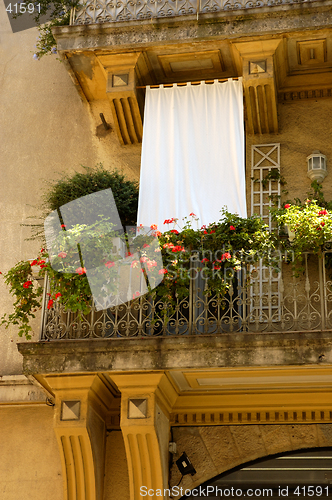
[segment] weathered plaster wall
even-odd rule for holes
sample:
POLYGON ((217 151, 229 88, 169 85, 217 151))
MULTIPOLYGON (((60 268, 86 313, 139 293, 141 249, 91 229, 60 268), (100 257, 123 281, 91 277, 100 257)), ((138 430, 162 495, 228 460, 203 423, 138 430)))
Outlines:
POLYGON ((104 493, 104 500, 129 500, 129 483, 128 468, 123 437, 121 431, 114 430, 109 433, 107 437, 106 444, 105 472, 104 493))
POLYGON ((0 497, 4 500, 32 499, 37 500, 63 500, 63 486, 60 456, 53 427, 53 408, 45 406, 31 407, 0 407, 0 441, 1 445, 0 464, 0 497))
POLYGON ((327 200, 332 200, 332 143, 330 139, 332 130, 331 120, 332 112, 332 99, 310 99, 289 103, 278 103, 279 134, 273 135, 248 135, 246 139, 246 155, 248 202, 250 208, 250 200, 249 196, 251 171, 251 146, 261 144, 280 143, 281 159, 281 173, 285 178, 287 184, 284 189, 288 190, 289 194, 283 196, 282 200, 300 198, 303 202, 307 198, 307 194, 310 189, 311 182, 307 175, 307 166, 306 157, 316 150, 327 156, 327 164, 328 174, 323 183, 323 192, 327 200))
MULTIPOLYGON (((45 180, 57 179, 62 172, 73 172, 81 169, 80 165, 93 166, 102 161, 106 168, 120 168, 129 177, 137 179, 139 172, 140 146, 133 149, 120 146, 114 130, 106 136, 101 133, 99 112, 103 112, 107 120, 111 123, 111 114, 107 103, 103 103, 92 110, 82 102, 76 89, 68 74, 64 64, 60 63, 55 56, 47 56, 38 61, 33 60, 33 53, 38 30, 32 29, 12 34, 3 1, 0 5, 0 147, 1 167, 0 200, 1 227, 0 270, 2 274, 20 260, 34 257, 41 243, 24 241, 31 232, 19 224, 27 221, 28 216, 38 214, 38 209, 45 186, 45 180)), ((0 375, 20 373, 22 360, 17 351, 15 344, 18 340, 16 328, 5 329, 0 326, 0 375)), ((11 311, 12 300, 1 276, 0 283, 0 316, 11 311)), ((38 340, 39 320, 35 324, 34 340, 38 340)))
MULTIPOLYGON (((256 425, 222 426, 190 427, 173 427, 173 438, 177 445, 178 454, 173 457, 175 462, 185 450, 197 472, 194 476, 186 475, 180 485, 185 489, 191 489, 216 476, 241 464, 266 456, 284 452, 307 448, 332 446, 332 424, 314 424, 310 425, 256 425)), ((171 473, 170 486, 176 485, 182 476, 174 462, 171 473)))

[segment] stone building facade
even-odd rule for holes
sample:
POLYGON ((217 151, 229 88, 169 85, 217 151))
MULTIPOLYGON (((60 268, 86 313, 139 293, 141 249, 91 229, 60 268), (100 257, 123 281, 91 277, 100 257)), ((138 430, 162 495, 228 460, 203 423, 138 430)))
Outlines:
MULTIPOLYGON (((176 460, 185 450, 197 472, 184 477, 181 485, 191 489, 253 460, 303 449, 332 449, 332 331, 328 308, 331 284, 327 279, 324 285, 326 321, 316 328, 299 326, 274 332, 273 326, 258 332, 254 329, 209 335, 138 338, 40 340, 39 318, 31 342, 20 341, 14 328, 0 331, 0 424, 1 446, 0 491, 4 500, 25 499, 45 500, 139 500, 142 484, 156 492, 178 483, 181 476, 169 453, 169 441, 177 442, 176 460)), ((139 179, 141 142, 145 85, 243 77, 246 141, 247 206, 251 213, 252 171, 256 164, 255 150, 266 154, 264 167, 276 164, 285 178, 290 197, 304 199, 310 188, 305 158, 315 150, 321 151, 330 163, 332 156, 332 13, 330 0, 308 2, 254 3, 170 2, 154 9, 146 2, 142 11, 119 1, 118 12, 106 4, 99 9, 92 1, 72 14, 72 25, 54 29, 61 63, 54 56, 37 61, 32 60, 35 29, 12 34, 4 5, 0 5, 1 41, 1 143, 2 175, 0 203, 5 223, 1 239, 0 269, 3 273, 19 260, 32 257, 38 248, 35 242, 25 240, 29 233, 22 225, 40 203, 45 179, 55 179, 63 172, 70 172, 102 162, 107 169, 120 168, 131 179, 139 179), (112 128, 106 132, 99 117, 101 112, 112 128)), ((11 298, 1 282, 1 313, 11 310, 11 298)), ((331 172, 323 183, 325 198, 332 197, 331 172)), ((315 275, 308 294, 314 291, 315 275)))

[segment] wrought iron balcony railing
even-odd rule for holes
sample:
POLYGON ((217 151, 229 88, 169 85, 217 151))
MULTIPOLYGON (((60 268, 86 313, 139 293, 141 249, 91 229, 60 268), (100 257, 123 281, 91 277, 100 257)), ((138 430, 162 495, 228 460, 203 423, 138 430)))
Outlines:
POLYGON ((157 18, 170 18, 180 16, 214 13, 225 11, 232 11, 245 10, 264 7, 269 8, 281 7, 292 4, 309 4, 318 0, 157 0, 88 0, 80 2, 82 4, 72 10, 70 24, 73 25, 81 25, 110 22, 124 22, 136 20, 143 20, 157 18))
POLYGON ((225 297, 220 298, 204 294, 204 281, 200 278, 191 281, 188 297, 177 301, 173 314, 169 312, 165 303, 157 298, 154 300, 148 296, 141 297, 133 301, 98 312, 93 307, 88 315, 81 317, 56 305, 55 309, 48 310, 44 305, 42 323, 41 340, 72 339, 91 339, 104 338, 113 339, 139 337, 159 337, 201 335, 217 335, 226 333, 247 332, 265 333, 272 332, 286 332, 323 331, 332 329, 332 266, 332 250, 327 250, 320 256, 304 253, 304 264, 299 277, 294 277, 290 264, 283 264, 282 273, 276 273, 271 269, 260 267, 239 273, 236 282, 225 297))

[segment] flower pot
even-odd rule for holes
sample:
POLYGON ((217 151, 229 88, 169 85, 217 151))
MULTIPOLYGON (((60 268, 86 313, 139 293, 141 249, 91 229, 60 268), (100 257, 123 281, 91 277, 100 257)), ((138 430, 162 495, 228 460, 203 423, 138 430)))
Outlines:
MULTIPOLYGON (((40 267, 36 265, 35 265, 31 267, 31 274, 34 280, 36 280, 40 286, 44 286, 44 280, 45 280, 44 276, 39 276, 40 267)), ((35 260, 33 259, 29 259, 30 264, 35 260)))
POLYGON ((121 238, 119 237, 116 237, 112 238, 113 245, 113 249, 112 252, 117 255, 118 255, 122 258, 125 258, 127 248, 126 247, 125 241, 121 238))

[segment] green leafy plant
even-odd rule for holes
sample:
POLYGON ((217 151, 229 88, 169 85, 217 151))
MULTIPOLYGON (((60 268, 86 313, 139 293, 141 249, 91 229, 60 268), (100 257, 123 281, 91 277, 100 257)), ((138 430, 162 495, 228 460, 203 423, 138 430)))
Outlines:
POLYGON ((325 198, 323 191, 322 184, 318 183, 316 180, 311 183, 311 190, 308 194, 308 199, 312 200, 316 200, 319 205, 324 208, 330 211, 332 211, 332 201, 327 201, 325 198))
POLYGON ((281 230, 284 225, 288 229, 290 236, 292 249, 294 253, 294 260, 296 264, 300 263, 304 252, 309 252, 320 253, 323 245, 327 242, 332 240, 332 213, 327 210, 318 204, 316 200, 308 200, 303 204, 294 204, 286 203, 283 208, 273 211, 272 215, 281 230))
POLYGON ((254 182, 261 182, 262 184, 264 189, 266 189, 268 185, 269 181, 274 181, 279 182, 281 186, 285 186, 286 185, 286 181, 284 177, 280 174, 280 172, 278 168, 272 168, 269 171, 262 180, 256 178, 254 182))
MULTIPOLYGON (((57 54, 57 44, 52 32, 52 28, 58 26, 62 26, 69 25, 70 19, 70 10, 72 3, 68 2, 61 3, 59 2, 62 8, 59 12, 54 11, 54 15, 58 17, 53 18, 48 22, 44 24, 39 24, 39 18, 36 22, 37 28, 38 26, 39 35, 36 40, 35 51, 33 57, 36 60, 40 60, 43 56, 48 55, 57 54)), ((42 6, 45 4, 41 2, 42 6)))
POLYGON ((35 313, 41 306, 41 298, 43 293, 43 289, 35 281, 29 260, 25 262, 21 261, 12 268, 4 275, 5 283, 9 286, 10 292, 15 298, 14 306, 14 312, 8 315, 6 313, 1 319, 1 324, 4 324, 7 328, 11 325, 17 325, 19 329, 17 334, 21 337, 24 335, 27 339, 31 339, 30 333, 32 329, 29 323, 31 319, 35 318, 35 313))
MULTIPOLYGON (((155 225, 151 226, 151 235, 138 236, 135 240, 135 246, 139 256, 138 260, 131 259, 131 267, 140 267, 143 262, 149 271, 149 294, 163 303, 162 315, 171 316, 178 300, 187 296, 191 281, 201 272, 206 285, 204 293, 223 296, 235 280, 236 272, 244 266, 262 258, 269 265, 275 265, 270 253, 275 247, 274 236, 270 234, 262 220, 258 217, 241 218, 224 210, 221 220, 206 227, 198 228, 198 218, 193 214, 186 221, 182 232, 176 229, 177 219, 166 220, 164 224, 174 226, 162 235, 155 225), (164 268, 158 268, 154 256, 156 251, 162 251, 164 268), (152 241, 157 235, 160 245, 149 254, 148 249, 152 241), (155 289, 158 276, 162 274, 163 282, 155 289), (197 228, 192 228, 195 222, 197 228)), ((15 298, 13 315, 2 317, 2 323, 8 327, 11 323, 19 326, 19 334, 31 338, 29 320, 34 317, 34 312, 41 307, 42 290, 33 283, 33 276, 44 277, 48 275, 50 286, 48 294, 47 309, 53 309, 56 303, 61 304, 64 308, 82 315, 91 312, 91 293, 80 249, 84 244, 84 254, 89 257, 88 267, 93 270, 104 266, 108 270, 106 282, 104 273, 96 277, 96 283, 106 296, 118 293, 116 278, 117 274, 115 264, 121 257, 113 252, 113 241, 115 234, 110 223, 106 218, 89 226, 82 224, 67 229, 63 224, 59 233, 53 241, 52 256, 43 248, 35 260, 20 263, 5 274, 5 280, 15 298)), ((123 238, 128 244, 128 235, 123 238)), ((135 290, 133 300, 137 299, 135 290)))
MULTIPOLYGON (((52 309, 55 301, 63 305, 64 309, 81 314, 87 314, 91 309, 91 292, 81 254, 78 250, 83 243, 86 252, 89 257, 89 265, 93 268, 99 266, 104 266, 112 272, 115 260, 121 258, 112 254, 114 233, 112 225, 106 220, 88 226, 83 224, 74 226, 66 230, 63 224, 60 231, 54 240, 52 251, 57 252, 51 256, 43 247, 36 259, 19 263, 7 272, 4 276, 5 282, 10 288, 10 293, 15 297, 14 312, 8 316, 4 315, 1 322, 8 328, 10 324, 19 326, 19 336, 25 335, 27 339, 31 339, 31 333, 30 319, 35 317, 34 313, 41 307, 43 290, 35 278, 44 278, 47 273, 49 281, 49 286, 47 308, 52 309)), ((114 279, 108 275, 109 281, 100 283, 100 288, 104 288, 105 296, 115 290, 114 279)))
POLYGON ((162 234, 155 228, 159 237, 163 256, 164 268, 161 272, 165 275, 163 281, 153 292, 153 296, 165 303, 164 310, 166 315, 172 315, 177 302, 187 296, 191 280, 196 280, 199 274, 205 283, 204 293, 209 295, 224 296, 235 281, 237 272, 244 267, 261 259, 268 265, 278 269, 278 262, 273 259, 276 240, 275 236, 269 232, 267 227, 260 217, 254 216, 247 218, 242 218, 223 209, 220 221, 194 230, 193 225, 194 221, 199 222, 194 213, 190 215, 191 219, 187 219, 181 232, 177 228, 177 219, 171 219, 164 221, 168 226, 173 224, 173 228, 162 234))
MULTIPOLYGON (((263 179, 257 179, 251 178, 256 183, 261 183, 265 191, 268 186, 270 181, 278 182, 282 188, 283 187, 286 186, 287 183, 285 179, 281 174, 279 168, 272 168, 268 172, 263 179)), ((271 194, 269 197, 275 207, 279 206, 281 198, 281 195, 275 194, 271 194)), ((284 196, 288 194, 288 192, 286 189, 282 189, 282 195, 284 196)))
MULTIPOLYGON (((127 179, 122 173, 117 170, 109 171, 104 168, 102 164, 98 164, 94 168, 84 167, 84 172, 77 172, 72 175, 65 175, 56 181, 48 182, 48 187, 43 197, 43 204, 41 208, 43 221, 51 211, 60 210, 60 207, 74 200, 99 191, 111 188, 121 221, 123 226, 136 226, 138 202, 138 183, 127 179)), ((30 227, 32 231, 32 235, 31 239, 41 239, 44 243, 44 230, 43 223, 39 223, 33 224, 25 224, 30 227)))
MULTIPOLYGON (((54 0, 50 3, 49 0, 38 0, 33 11, 28 15, 32 16, 35 23, 39 31, 39 35, 36 42, 35 51, 33 57, 36 61, 42 58, 44 55, 57 53, 56 41, 52 32, 52 27, 59 26, 69 25, 70 19, 71 9, 77 6, 80 0, 54 0), (47 15, 48 21, 45 22, 45 15, 47 15)), ((27 13, 19 11, 12 16, 15 18, 27 13)))

